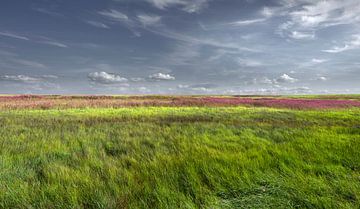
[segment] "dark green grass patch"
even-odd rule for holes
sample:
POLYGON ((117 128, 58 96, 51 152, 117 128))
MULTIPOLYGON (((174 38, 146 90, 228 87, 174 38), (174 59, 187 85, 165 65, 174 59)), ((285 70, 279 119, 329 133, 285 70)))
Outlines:
POLYGON ((278 109, 233 107, 229 108, 172 108, 157 107, 143 108, 63 110, 8 111, 0 113, 0 208, 360 208, 360 109, 317 111, 301 111, 278 109))

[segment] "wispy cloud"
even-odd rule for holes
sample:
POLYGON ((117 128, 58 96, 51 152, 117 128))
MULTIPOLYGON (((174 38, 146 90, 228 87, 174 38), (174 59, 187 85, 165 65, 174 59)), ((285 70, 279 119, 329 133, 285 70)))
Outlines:
POLYGON ((258 12, 257 13, 257 17, 252 19, 243 19, 235 21, 233 21, 221 24, 211 26, 207 26, 206 28, 217 29, 223 29, 223 26, 227 26, 240 27, 254 25, 258 24, 263 23, 269 20, 274 16, 274 10, 267 7, 264 7, 263 9, 258 12))
POLYGON ((129 20, 128 16, 125 14, 117 10, 111 9, 109 10, 99 11, 98 14, 102 15, 112 20, 120 22, 128 22, 129 20))
POLYGON ((245 26, 254 24, 264 22, 268 19, 266 18, 258 18, 258 19, 242 20, 229 23, 227 24, 234 26, 245 26))
POLYGON ((140 37, 141 35, 141 33, 137 30, 138 26, 139 26, 137 22, 130 18, 124 13, 120 11, 113 9, 109 9, 111 10, 106 10, 100 11, 97 13, 103 16, 112 21, 114 21, 122 24, 132 32, 135 37, 140 37))
POLYGON ((22 65, 28 67, 38 69, 44 69, 48 67, 44 64, 39 62, 29 60, 17 59, 12 59, 11 61, 14 63, 22 65))
POLYGON ((140 82, 145 81, 145 79, 140 77, 134 77, 129 79, 131 80, 129 81, 136 82, 140 82))
POLYGON ((42 79, 35 77, 28 76, 24 75, 3 75, 1 76, 0 77, 0 81, 5 81, 16 82, 20 82, 29 83, 38 82, 42 80, 42 79))
POLYGON ((201 47, 200 45, 186 42, 182 43, 179 43, 174 46, 171 53, 166 54, 164 58, 166 64, 171 65, 171 66, 175 65, 179 66, 186 65, 192 65, 193 61, 197 60, 200 56, 201 55, 200 51, 201 47))
POLYGON ((39 41, 39 43, 46 44, 52 46, 54 46, 62 48, 68 48, 68 45, 55 41, 52 41, 48 40, 46 41, 39 41))
POLYGON ((223 42, 211 39, 194 37, 193 36, 169 30, 165 28, 161 28, 163 29, 148 29, 149 31, 167 38, 183 42, 195 44, 204 45, 220 48, 225 48, 234 49, 242 51, 255 52, 259 52, 259 50, 249 48, 241 46, 235 43, 223 42))
POLYGON ((60 42, 62 41, 55 40, 52 38, 45 36, 41 36, 37 37, 38 40, 34 42, 36 42, 42 44, 44 44, 57 47, 62 48, 68 48, 69 46, 64 43, 60 42))
POLYGON ((43 8, 34 8, 34 10, 40 13, 48 15, 55 17, 65 17, 64 15, 58 12, 56 12, 43 8))
POLYGON ((342 24, 347 24, 359 22, 360 12, 360 5, 358 0, 345 0, 341 1, 335 0, 329 0, 325 1, 314 1, 313 3, 305 5, 300 9, 290 13, 290 16, 293 22, 300 27, 307 29, 310 29, 318 27, 325 27, 342 24))
POLYGON ((152 5, 160 9, 165 9, 171 6, 175 5, 182 4, 182 1, 180 0, 147 0, 149 3, 154 4, 152 5))
POLYGON ((140 28, 141 28, 158 35, 171 39, 182 42, 204 45, 221 48, 228 48, 235 49, 243 51, 255 52, 259 52, 259 50, 252 49, 250 48, 244 47, 238 44, 227 42, 223 42, 207 38, 200 38, 170 30, 166 27, 161 24, 162 17, 157 15, 143 14, 137 15, 136 19, 132 18, 121 12, 113 9, 99 12, 98 13, 106 17, 121 23, 125 25, 127 28, 133 32, 135 36, 142 36, 138 30, 140 28), (154 27, 156 26, 164 26, 162 27, 154 27))
POLYGON ((124 14, 116 10, 110 10, 105 12, 103 11, 98 13, 122 23, 132 31, 136 36, 141 36, 137 29, 142 28, 148 31, 161 36, 178 41, 189 43, 205 45, 222 48, 229 48, 236 49, 244 51, 250 51, 254 52, 259 50, 256 50, 244 47, 237 44, 231 43, 222 42, 210 39, 204 38, 199 38, 189 35, 170 30, 166 27, 153 27, 156 26, 161 26, 161 21, 162 17, 157 15, 144 14, 138 15, 136 19, 131 18, 124 14), (142 27, 146 25, 148 27, 142 27))
POLYGON ((358 0, 344 0, 340 1, 336 0, 319 1, 299 0, 300 1, 283 0, 282 2, 284 6, 278 9, 279 11, 277 14, 288 18, 288 21, 280 25, 278 33, 284 36, 296 39, 313 39, 317 30, 331 26, 347 24, 356 24, 360 23, 360 4, 358 0))
POLYGON ((315 34, 310 32, 310 33, 296 31, 292 31, 291 33, 290 31, 289 37, 293 39, 295 39, 302 40, 300 39, 310 40, 315 38, 315 34))
POLYGON ((45 44, 54 46, 63 48, 67 48, 68 46, 64 44, 47 37, 43 36, 32 37, 32 39, 29 38, 22 35, 16 34, 17 33, 5 32, 0 32, 0 36, 3 36, 16 39, 22 40, 29 41, 37 43, 45 44), (36 39, 41 39, 37 41, 36 39))
POLYGON ((238 64, 242 67, 260 67, 265 65, 260 61, 252 59, 242 58, 238 58, 237 60, 238 64))
POLYGON ((95 21, 88 20, 90 21, 85 21, 86 23, 95 27, 106 29, 107 29, 111 28, 107 25, 101 22, 95 21))
POLYGON ((0 75, 0 81, 16 82, 25 83, 34 83, 54 81, 56 79, 58 79, 58 76, 52 75, 39 75, 35 76, 21 75, 0 75))
POLYGON ((266 77, 261 77, 257 78, 254 78, 251 83, 256 85, 257 84, 263 85, 272 84, 274 83, 272 80, 266 77))
POLYGON ((0 48, 0 55, 5 56, 17 56, 17 54, 13 52, 2 50, 0 48))
POLYGON ((10 86, 9 83, 11 83, 11 89, 12 88, 17 88, 25 90, 24 93, 32 93, 32 91, 42 92, 45 90, 49 90, 60 89, 60 86, 54 81, 58 78, 57 77, 52 75, 42 75, 30 76, 21 74, 13 75, 0 75, 0 83, 5 81, 7 86, 10 86))
POLYGON ((189 13, 194 13, 199 12, 206 7, 209 0, 191 0, 187 2, 184 5, 183 10, 189 13))
POLYGON ((24 40, 29 41, 30 39, 24 36, 16 34, 17 33, 5 32, 0 32, 0 36, 3 36, 16 39, 24 40))
POLYGON ((351 41, 346 42, 344 46, 334 46, 333 48, 326 50, 322 50, 323 52, 332 53, 338 53, 346 51, 355 49, 359 49, 360 47, 360 35, 353 35, 351 41))
POLYGON ((157 15, 155 15, 141 14, 137 16, 138 21, 143 25, 146 26, 152 26, 159 25, 161 22, 162 17, 157 15))
POLYGON ((207 4, 209 0, 145 0, 150 3, 154 6, 160 9, 164 10, 171 7, 180 6, 183 11, 190 13, 195 13, 201 11, 207 4))
MULTIPOLYGON (((301 61, 297 62, 297 67, 299 68, 303 68, 307 69, 312 68, 318 66, 319 66, 324 63, 329 62, 329 60, 327 59, 313 58, 313 59, 305 61, 301 61)), ((295 71, 294 72, 295 74, 295 71)))

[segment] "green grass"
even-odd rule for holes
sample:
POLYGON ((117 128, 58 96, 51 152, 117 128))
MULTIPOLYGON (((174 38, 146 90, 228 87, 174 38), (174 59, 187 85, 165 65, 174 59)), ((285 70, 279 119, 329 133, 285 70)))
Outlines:
POLYGON ((141 107, 137 108, 46 110, 0 111, 0 208, 222 208, 360 208, 360 109, 326 110, 295 110, 260 108, 230 107, 225 108, 189 107, 171 108, 167 107, 141 107))

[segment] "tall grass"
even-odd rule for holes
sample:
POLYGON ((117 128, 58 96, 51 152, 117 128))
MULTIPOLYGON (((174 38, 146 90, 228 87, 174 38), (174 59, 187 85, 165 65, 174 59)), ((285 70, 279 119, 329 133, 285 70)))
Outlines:
POLYGON ((360 109, 326 110, 295 110, 235 107, 212 108, 208 107, 140 107, 138 108, 46 110, 16 110, 0 112, 0 208, 360 208, 360 109))

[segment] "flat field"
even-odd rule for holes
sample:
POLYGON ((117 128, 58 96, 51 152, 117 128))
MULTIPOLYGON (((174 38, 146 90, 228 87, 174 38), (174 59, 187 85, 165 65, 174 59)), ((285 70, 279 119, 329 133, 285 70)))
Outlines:
POLYGON ((206 97, 197 96, 185 97, 146 96, 142 97, 62 96, 0 96, 0 208, 193 208, 225 209, 230 208, 360 208, 360 95, 333 95, 328 96, 278 97, 224 97, 220 96, 206 97))

